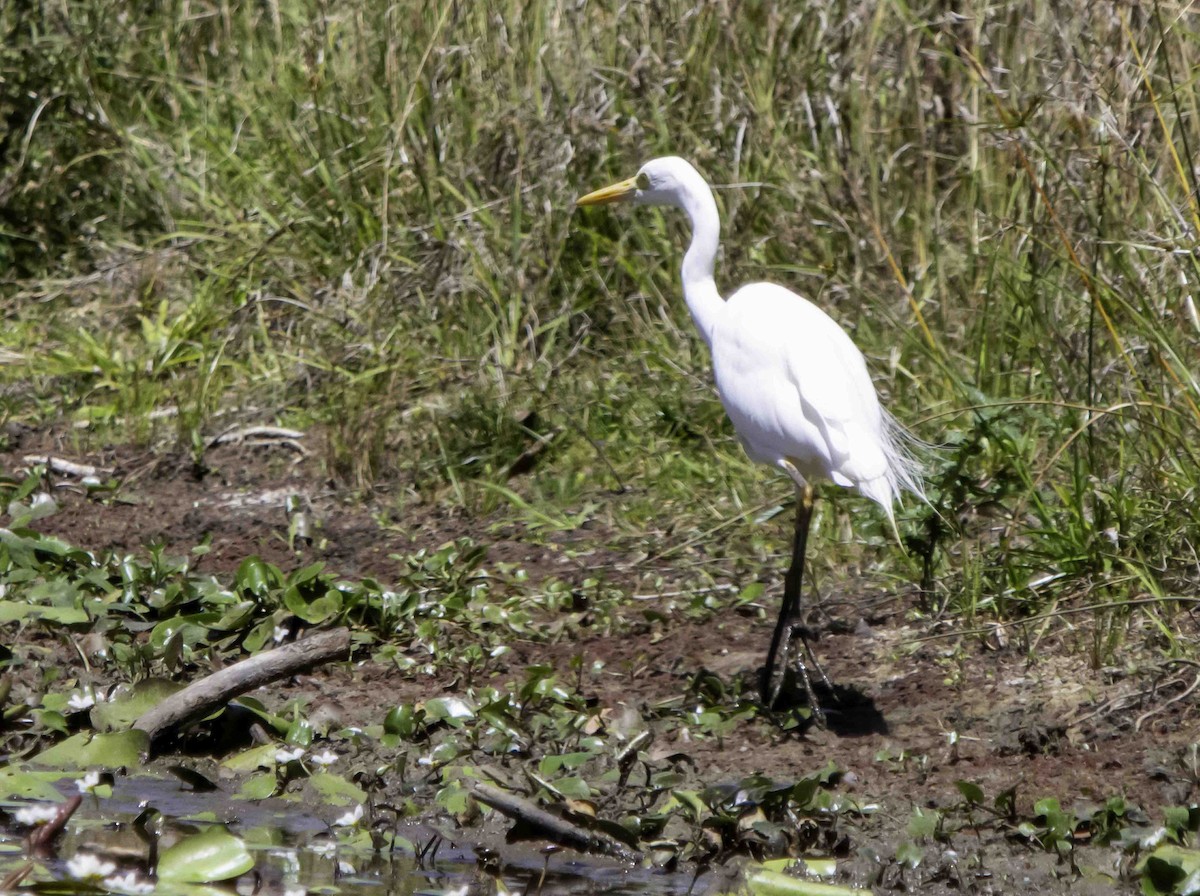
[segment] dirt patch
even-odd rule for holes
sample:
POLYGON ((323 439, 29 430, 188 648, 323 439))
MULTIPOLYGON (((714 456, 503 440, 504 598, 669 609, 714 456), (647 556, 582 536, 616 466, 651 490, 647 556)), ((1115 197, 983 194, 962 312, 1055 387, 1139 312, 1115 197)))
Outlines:
MULTIPOLYGON (((990 798, 1011 788, 1026 811, 1035 799, 1056 795, 1064 806, 1122 795, 1154 817, 1160 808, 1198 799, 1197 773, 1187 759, 1197 733, 1197 713, 1189 694, 1195 670, 1155 661, 1102 671, 1089 667, 1076 630, 1043 626, 1037 643, 1020 625, 982 635, 957 632, 943 624, 912 625, 912 606, 904 599, 844 594, 823 602, 835 618, 815 647, 840 694, 828 704, 830 729, 790 731, 755 724, 736 728, 719 739, 682 742, 703 784, 737 780, 753 773, 793 778, 833 761, 849 773, 855 795, 883 806, 874 834, 895 844, 914 809, 962 804, 956 781, 976 781, 990 798)), ((206 471, 196 471, 185 457, 118 448, 87 457, 69 456, 50 437, 28 435, 0 458, 0 468, 11 474, 28 465, 27 456, 50 454, 96 465, 122 484, 115 492, 90 497, 75 478, 55 475, 49 483, 60 510, 34 526, 80 547, 96 551, 143 552, 151 542, 179 555, 206 541, 210 550, 195 560, 197 569, 225 574, 253 554, 289 570, 320 559, 345 577, 372 576, 386 583, 399 569, 393 556, 467 535, 488 546, 489 561, 519 564, 536 580, 580 581, 599 572, 635 591, 653 576, 670 575, 669 564, 648 570, 613 547, 612 533, 587 529, 552 539, 526 539, 512 521, 472 519, 440 509, 350 502, 309 461, 285 446, 223 446, 211 451, 206 471), (311 543, 297 541, 289 531, 289 497, 315 519, 311 543)), ((673 596, 645 593, 629 611, 629 623, 617 635, 603 632, 560 643, 518 643, 494 676, 516 680, 528 664, 549 664, 612 713, 637 713, 670 701, 687 700, 698 674, 707 669, 726 680, 752 681, 770 636, 774 602, 765 598, 763 613, 729 611, 698 623, 673 610, 673 596)), ((279 696, 307 695, 342 725, 377 724, 389 707, 459 690, 464 682, 449 676, 420 678, 368 663, 325 669, 278 689, 279 696)), ((665 750, 685 732, 660 732, 656 750, 665 750)))

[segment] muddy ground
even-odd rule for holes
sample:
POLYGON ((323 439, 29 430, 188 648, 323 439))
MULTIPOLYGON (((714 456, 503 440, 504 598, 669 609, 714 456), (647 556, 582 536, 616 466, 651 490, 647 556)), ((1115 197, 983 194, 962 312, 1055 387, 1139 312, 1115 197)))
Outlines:
MULTIPOLYGON (((1197 672, 1132 645, 1117 667, 1094 668, 1088 663, 1090 634, 1071 616, 983 633, 963 633, 952 620, 914 622, 909 598, 825 594, 818 651, 827 672, 844 692, 840 703, 830 706, 830 728, 790 732, 749 724, 721 740, 687 744, 702 784, 719 783, 756 772, 794 778, 832 761, 851 774, 855 796, 880 804, 871 837, 895 846, 915 808, 960 805, 956 780, 976 781, 990 798, 1011 787, 1026 809, 1039 798, 1055 795, 1065 807, 1122 794, 1156 820, 1161 806, 1193 803, 1200 795, 1188 748, 1197 740, 1197 711, 1190 693, 1197 672)), ((288 570, 319 559, 345 577, 373 576, 386 583, 398 567, 390 556, 467 535, 488 546, 489 562, 519 563, 534 581, 547 577, 580 581, 599 572, 637 592, 656 574, 672 582, 670 562, 648 569, 620 551, 611 533, 587 529, 535 543, 512 526, 424 507, 392 520, 369 505, 347 503, 312 460, 284 443, 220 445, 209 452, 206 471, 197 471, 187 457, 122 448, 80 456, 51 435, 28 432, 11 435, 0 469, 14 475, 29 455, 50 454, 99 466, 121 483, 117 500, 90 500, 69 476, 54 478, 59 511, 36 526, 81 548, 138 552, 155 540, 177 555, 210 538, 211 550, 197 561, 198 569, 228 573, 254 553, 288 570), (298 554, 288 547, 286 496, 303 495, 317 526, 315 543, 298 554)), ((522 663, 551 663, 566 673, 574 656, 603 661, 603 671, 585 676, 582 688, 613 710, 678 699, 698 671, 754 675, 770 636, 777 580, 763 598, 765 614, 725 612, 700 625, 669 614, 667 623, 562 644, 514 644, 512 674, 519 677, 522 663)), ((406 678, 394 669, 366 664, 329 667, 281 687, 280 694, 317 690, 346 724, 377 724, 390 706, 454 691, 455 680, 406 678)), ((1013 855, 1068 885, 1073 875, 1023 845, 1013 855)))

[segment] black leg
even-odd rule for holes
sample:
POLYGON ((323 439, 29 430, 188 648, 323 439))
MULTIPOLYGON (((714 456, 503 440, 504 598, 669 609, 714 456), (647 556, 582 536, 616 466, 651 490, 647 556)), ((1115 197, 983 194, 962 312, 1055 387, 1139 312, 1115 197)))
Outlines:
MULTIPOLYGON (((809 540, 809 526, 812 522, 812 487, 806 484, 799 489, 796 514, 796 530, 792 542, 792 562, 784 579, 784 597, 767 652, 767 668, 763 671, 762 688, 762 700, 769 710, 774 705, 787 674, 787 663, 793 637, 798 633, 804 644, 804 652, 824 681, 829 682, 821 668, 816 662, 800 621, 800 593, 804 580, 804 556, 809 540), (777 660, 780 667, 779 672, 774 671, 777 660)), ((824 717, 809 679, 809 673, 802 656, 798 659, 797 668, 811 707, 814 720, 823 727, 824 717)))
POLYGON ((770 648, 767 652, 767 668, 762 680, 762 700, 769 706, 775 702, 774 697, 778 696, 779 688, 773 686, 775 675, 775 660, 781 646, 787 654, 787 641, 791 640, 792 626, 799 621, 800 609, 800 585, 804 578, 804 553, 809 541, 809 525, 812 521, 812 486, 797 488, 796 531, 792 538, 792 564, 787 570, 787 574, 784 578, 784 599, 779 608, 779 619, 775 621, 775 632, 770 638, 770 648))

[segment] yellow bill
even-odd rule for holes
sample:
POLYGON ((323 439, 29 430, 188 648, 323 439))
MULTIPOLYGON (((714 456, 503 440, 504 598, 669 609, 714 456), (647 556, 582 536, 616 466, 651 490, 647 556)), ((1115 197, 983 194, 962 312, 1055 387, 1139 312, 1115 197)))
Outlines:
POLYGON ((609 204, 631 199, 638 188, 636 178, 630 178, 602 188, 587 194, 577 200, 577 206, 583 206, 609 204))

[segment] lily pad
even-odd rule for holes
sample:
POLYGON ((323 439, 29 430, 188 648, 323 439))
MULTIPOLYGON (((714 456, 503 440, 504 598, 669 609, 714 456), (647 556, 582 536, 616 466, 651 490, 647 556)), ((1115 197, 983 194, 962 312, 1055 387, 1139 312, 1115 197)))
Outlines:
POLYGON ((149 738, 145 731, 133 729, 124 732, 94 735, 84 732, 68 738, 51 747, 29 760, 31 764, 69 769, 76 769, 92 767, 117 768, 123 766, 137 766, 141 761, 141 757, 149 750, 149 738))
POLYGON ((263 772, 251 776, 245 780, 237 795, 242 798, 256 801, 266 799, 274 795, 279 783, 275 773, 263 772))
POLYGON ((159 858, 157 872, 159 880, 178 883, 207 883, 226 880, 236 877, 252 869, 254 865, 254 860, 243 841, 220 827, 213 827, 201 833, 186 838, 163 852, 159 858))
POLYGON ((49 801, 61 801, 64 797, 51 783, 62 777, 61 773, 32 772, 9 766, 0 769, 0 799, 31 799, 49 801))

